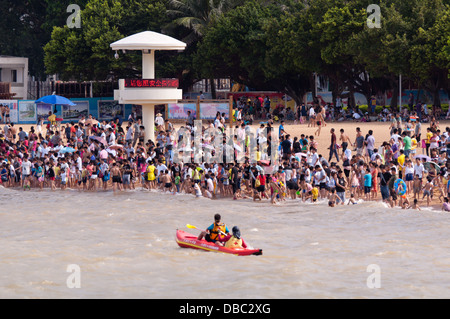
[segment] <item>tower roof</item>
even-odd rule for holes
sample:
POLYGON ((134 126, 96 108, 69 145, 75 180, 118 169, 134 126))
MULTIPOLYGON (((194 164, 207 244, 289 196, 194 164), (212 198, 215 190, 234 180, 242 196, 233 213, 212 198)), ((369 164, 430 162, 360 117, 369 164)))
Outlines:
POLYGON ((113 43, 109 46, 114 50, 184 50, 187 44, 183 42, 169 36, 159 33, 151 31, 145 31, 124 38, 113 43))

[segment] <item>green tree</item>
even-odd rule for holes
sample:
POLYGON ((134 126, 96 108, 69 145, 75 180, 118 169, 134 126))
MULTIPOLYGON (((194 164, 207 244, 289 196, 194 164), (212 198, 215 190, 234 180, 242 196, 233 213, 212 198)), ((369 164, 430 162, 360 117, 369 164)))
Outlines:
POLYGON ((285 64, 281 46, 274 48, 271 40, 275 31, 276 21, 278 22, 285 7, 283 3, 265 3, 261 1, 247 1, 246 3, 231 10, 218 19, 208 30, 199 46, 194 62, 195 67, 204 76, 229 77, 232 81, 244 84, 258 90, 277 90, 289 93, 296 101, 301 102, 303 94, 309 84, 308 77, 291 68, 291 65, 285 64))
POLYGON ((66 26, 53 28, 51 39, 45 47, 45 63, 48 73, 58 73, 65 80, 116 80, 121 77, 134 77, 141 73, 140 53, 132 51, 121 55, 119 59, 115 59, 114 54, 110 47, 111 43, 129 35, 143 31, 150 30, 161 32, 161 26, 166 24, 169 20, 166 14, 166 8, 164 1, 150 0, 139 1, 135 0, 89 0, 81 13, 82 25, 80 29, 70 29, 66 26))
MULTIPOLYGON (((167 13, 173 20, 164 27, 170 32, 180 32, 180 28, 185 30, 182 40, 188 44, 188 52, 194 53, 198 43, 201 41, 208 29, 210 27, 227 12, 243 1, 231 0, 169 0, 167 13)), ((214 99, 216 96, 216 92, 214 80, 217 77, 213 75, 209 79, 212 95, 214 99)), ((189 73, 190 78, 192 79, 197 75, 193 70, 186 69, 184 74, 189 73)))

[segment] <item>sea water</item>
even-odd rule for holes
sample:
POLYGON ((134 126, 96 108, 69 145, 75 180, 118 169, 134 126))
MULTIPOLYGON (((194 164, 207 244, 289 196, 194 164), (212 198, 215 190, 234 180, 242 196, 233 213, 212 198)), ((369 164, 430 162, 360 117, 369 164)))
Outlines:
POLYGON ((128 191, 115 194, 111 191, 90 192, 37 190, 25 191, 0 188, 0 298, 266 298, 450 298, 450 214, 429 209, 415 210, 390 209, 380 202, 360 202, 356 205, 329 208, 326 202, 306 204, 296 200, 287 200, 276 205, 263 201, 221 199, 213 200, 186 195, 175 195, 143 190, 128 191), (220 213, 228 227, 239 226, 243 237, 250 246, 263 249, 263 256, 239 256, 181 248, 175 242, 176 229, 183 229, 197 235, 199 230, 185 228, 187 223, 203 229, 212 224, 214 213, 220 213))

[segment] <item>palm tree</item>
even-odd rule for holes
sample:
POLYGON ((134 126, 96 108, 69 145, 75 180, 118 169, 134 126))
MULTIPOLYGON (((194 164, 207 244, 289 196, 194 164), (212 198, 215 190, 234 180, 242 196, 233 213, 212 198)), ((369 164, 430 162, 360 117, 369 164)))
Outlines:
MULTIPOLYGON (((239 4, 243 2, 243 0, 169 0, 168 7, 172 9, 167 10, 167 13, 175 18, 170 24, 165 27, 165 30, 169 30, 178 27, 186 28, 188 31, 187 35, 183 37, 183 41, 190 45, 195 46, 202 38, 206 32, 208 27, 212 25, 216 19, 239 4)), ((214 79, 209 79, 211 87, 211 91, 213 98, 216 98, 214 79)))

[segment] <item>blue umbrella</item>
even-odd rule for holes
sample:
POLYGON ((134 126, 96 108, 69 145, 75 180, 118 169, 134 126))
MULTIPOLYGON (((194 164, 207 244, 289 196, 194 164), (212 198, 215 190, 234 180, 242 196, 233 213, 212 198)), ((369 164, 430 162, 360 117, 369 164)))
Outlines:
POLYGON ((66 147, 62 149, 58 152, 61 153, 72 153, 77 151, 73 148, 69 147, 66 147))
POLYGON ((49 95, 47 96, 41 97, 41 98, 35 101, 35 103, 39 103, 59 105, 67 105, 72 106, 76 105, 76 104, 64 97, 56 95, 49 95))

